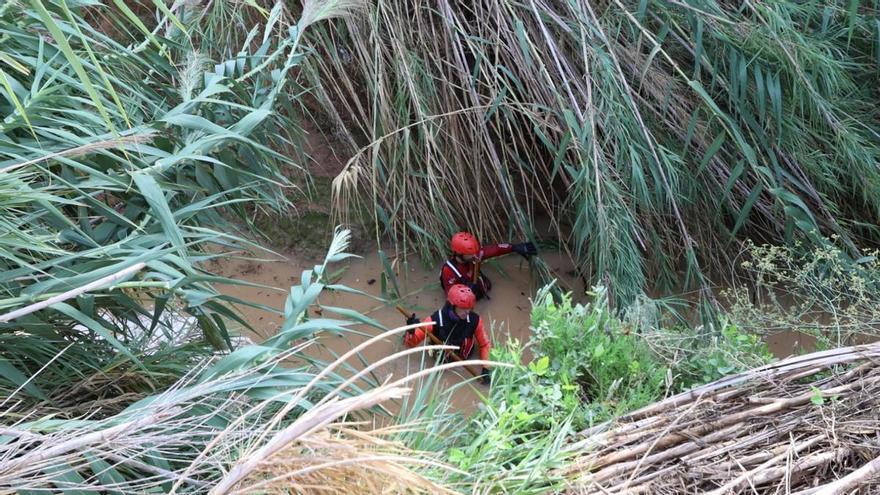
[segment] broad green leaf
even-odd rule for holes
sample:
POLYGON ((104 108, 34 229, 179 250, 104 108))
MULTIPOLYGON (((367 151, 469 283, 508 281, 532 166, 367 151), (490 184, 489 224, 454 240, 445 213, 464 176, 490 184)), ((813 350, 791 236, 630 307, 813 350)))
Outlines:
POLYGON ((329 311, 339 315, 373 327, 383 331, 389 330, 386 327, 374 319, 364 315, 357 311, 346 308, 325 305, 321 305, 321 308, 325 311, 329 311))
POLYGON ((720 149, 726 140, 726 136, 724 132, 720 132, 716 137, 711 144, 707 149, 702 159, 698 169, 698 174, 702 173, 706 168, 711 160, 720 149))
MULTIPOLYGON (((88 94, 106 124, 110 130, 115 132, 115 127, 107 111, 102 102, 102 100, 83 66, 79 57, 73 50, 59 26, 53 19, 49 12, 43 4, 41 0, 30 0, 30 2, 38 14, 43 23, 49 31, 60 49, 82 83, 85 90, 88 94)), ((155 1, 160 2, 163 0, 156 0, 155 1)))
POLYGON ((66 303, 61 302, 52 305, 51 308, 71 318, 96 333, 102 338, 108 342, 122 354, 129 358, 132 362, 144 371, 148 371, 143 364, 124 344, 117 340, 111 332, 103 325, 97 321, 89 317, 66 303))
POLYGON ((6 91, 8 97, 15 107, 16 111, 23 119, 26 123, 32 135, 36 138, 34 131, 26 110, 23 106, 15 92, 10 81, 10 79, 2 69, 0 69, 0 83, 6 91))
POLYGON ((150 206, 151 210, 161 223, 163 230, 171 242, 177 249, 180 256, 186 257, 186 248, 183 236, 178 227, 173 214, 164 194, 162 189, 152 176, 144 173, 134 172, 132 177, 139 190, 150 206))
POLYGON ((760 197, 764 188, 763 184, 757 183, 753 188, 739 212, 734 226, 730 234, 734 236, 745 223, 754 205, 760 197))

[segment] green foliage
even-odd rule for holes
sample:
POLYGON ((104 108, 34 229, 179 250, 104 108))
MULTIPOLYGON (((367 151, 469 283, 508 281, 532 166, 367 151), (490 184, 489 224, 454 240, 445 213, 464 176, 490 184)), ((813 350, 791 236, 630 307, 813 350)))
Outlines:
POLYGON ((532 311, 533 334, 530 344, 533 356, 528 364, 522 366, 523 348, 516 340, 493 350, 493 359, 515 365, 511 368, 495 370, 487 407, 503 407, 514 410, 523 432, 556 428, 567 422, 576 430, 616 417, 660 399, 669 392, 676 392, 770 362, 772 356, 759 336, 743 333, 731 324, 725 324, 718 335, 704 336, 695 331, 657 329, 648 334, 633 333, 629 325, 612 315, 608 310, 606 291, 601 286, 594 289, 594 303, 587 305, 573 304, 569 294, 556 303, 546 287, 537 294, 532 311))
POLYGON ((532 313, 534 354, 538 362, 549 362, 549 372, 539 375, 530 367, 531 375, 541 382, 537 388, 540 400, 567 414, 572 414, 575 428, 582 428, 598 421, 606 420, 649 403, 663 394, 668 365, 656 357, 642 339, 628 331, 628 327, 609 313, 605 289, 597 287, 594 291, 594 303, 590 305, 573 305, 569 294, 555 303, 546 289, 537 294, 532 313))
POLYGON ((730 318, 740 327, 751 333, 770 335, 783 331, 795 331, 815 337, 817 349, 877 338, 876 326, 880 318, 880 252, 875 250, 855 259, 836 245, 838 238, 832 238, 815 247, 798 243, 788 246, 746 244, 739 267, 744 275, 744 280, 722 293, 730 308, 730 318))
MULTIPOLYGON (((521 432, 551 429, 566 421, 581 405, 578 386, 572 379, 570 374, 551 365, 550 357, 545 355, 533 360, 526 365, 516 364, 514 368, 500 368, 493 371, 493 384, 488 403, 509 409, 519 422, 521 432)), ((522 363, 523 350, 519 342, 514 340, 501 347, 493 348, 492 359, 500 362, 511 363, 522 363)))
MULTIPOLYGON (((676 332, 665 331, 657 340, 658 347, 665 338, 666 346, 675 341, 681 356, 675 367, 675 391, 681 391, 696 385, 714 381, 728 375, 744 371, 769 363, 774 358, 760 335, 742 332, 733 324, 722 320, 720 333, 700 336, 696 333, 683 330, 676 332)), ((655 352, 660 352, 658 348, 655 352)))
MULTIPOLYGON (((155 386, 148 362, 157 338, 178 345, 191 340, 202 354, 231 347, 235 328, 246 324, 228 303, 240 302, 216 292, 213 283, 241 283, 209 274, 201 264, 215 256, 255 248, 229 220, 249 221, 254 207, 283 212, 289 205, 286 189, 295 190, 282 171, 295 170, 297 126, 290 120, 292 99, 278 97, 287 86, 287 73, 302 60, 299 42, 307 25, 331 11, 313 11, 308 19, 291 22, 284 17, 281 3, 265 11, 254 3, 217 15, 229 2, 176 5, 173 13, 160 1, 144 4, 141 19, 123 3, 36 1, 6 3, 0 10, 0 255, 0 373, 0 401, 15 395, 14 407, 26 411, 38 406, 64 410, 83 387, 103 392, 79 395, 96 399, 95 406, 108 415, 126 402, 113 394, 130 400, 155 386), (147 375, 144 380, 115 380, 134 368, 147 375), (62 298, 45 309, 32 306, 55 297, 62 298), (94 381, 114 383, 116 387, 90 387, 94 381), (25 310, 28 314, 12 317, 13 310, 25 310), (99 408, 104 398, 114 406, 99 408), (21 377, 32 378, 25 387, 21 377)), ((185 370, 191 356, 187 350, 175 365, 185 370)))
MULTIPOLYGON (((543 494, 562 488, 566 480, 554 471, 565 466, 569 455, 564 449, 573 431, 571 422, 562 419, 538 427, 533 413, 539 410, 535 395, 521 397, 516 387, 527 382, 529 373, 523 365, 512 368, 498 368, 493 371, 493 383, 489 397, 469 418, 451 411, 451 398, 465 387, 478 386, 472 383, 462 383, 445 390, 438 390, 433 383, 420 385, 421 390, 428 390, 416 402, 408 403, 400 420, 415 426, 398 437, 410 448, 424 452, 431 452, 444 462, 452 466, 456 471, 433 469, 422 472, 448 487, 463 493, 508 493, 543 494)), ((519 363, 522 349, 516 343, 512 343, 493 356, 511 363, 519 363)), ((533 364, 536 373, 549 373, 549 365, 533 364)))

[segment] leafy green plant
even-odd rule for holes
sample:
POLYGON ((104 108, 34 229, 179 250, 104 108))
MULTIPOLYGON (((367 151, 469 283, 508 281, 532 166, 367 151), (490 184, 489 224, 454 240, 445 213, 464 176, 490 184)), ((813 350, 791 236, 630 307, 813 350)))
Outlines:
POLYGON ((564 295, 558 302, 553 299, 548 286, 537 293, 532 312, 532 340, 528 343, 534 357, 526 364, 520 364, 525 349, 516 340, 493 350, 492 359, 513 364, 512 368, 495 370, 487 407, 502 405, 514 411, 524 432, 551 429, 568 422, 575 431, 613 418, 662 398, 665 394, 682 390, 769 362, 772 357, 763 341, 756 335, 744 333, 732 324, 725 324, 719 334, 702 335, 695 331, 679 330, 658 330, 645 334, 631 332, 629 324, 614 316, 607 308, 607 293, 603 287, 593 288, 594 300, 590 305, 573 304, 570 295, 564 295))
MULTIPOLYGON (((419 426, 398 436, 410 449, 433 453, 455 469, 442 470, 436 469, 419 471, 448 488, 465 493, 509 493, 542 494, 563 488, 565 479, 555 471, 565 465, 570 454, 563 451, 568 439, 574 431, 562 412, 549 405, 543 407, 533 388, 543 386, 520 360, 522 349, 518 343, 512 342, 507 346, 493 350, 493 360, 507 363, 508 367, 498 367, 493 370, 493 385, 483 404, 468 418, 450 409, 450 398, 462 388, 476 385, 463 383, 446 390, 429 389, 436 393, 422 396, 420 401, 408 405, 401 422, 419 426)), ((549 365, 532 364, 537 373, 549 373, 549 365)))
POLYGON ((773 358, 766 344, 759 335, 742 332, 734 324, 722 322, 720 334, 711 336, 707 339, 693 338, 690 343, 691 346, 676 369, 679 374, 677 378, 677 388, 681 390, 700 384, 714 381, 728 375, 744 371, 770 362, 773 358))
POLYGON ((574 418, 575 427, 583 427, 593 422, 605 420, 648 403, 663 394, 668 366, 654 354, 640 337, 629 332, 624 324, 610 313, 607 306, 607 293, 604 288, 598 287, 593 290, 594 302, 588 306, 572 304, 570 295, 564 296, 560 302, 554 302, 546 289, 537 294, 532 315, 534 332, 533 337, 535 355, 548 360, 553 371, 550 381, 551 399, 559 398, 571 408, 571 399, 575 398, 582 409, 574 418))
POLYGON ((875 329, 880 319, 880 301, 877 296, 880 285, 880 253, 873 251, 855 259, 844 250, 835 246, 838 239, 832 238, 815 247, 798 243, 788 246, 758 245, 747 243, 740 257, 739 266, 743 274, 743 280, 722 293, 730 308, 728 317, 739 326, 751 333, 770 335, 783 331, 796 331, 815 337, 817 348, 826 348, 877 337, 875 329))

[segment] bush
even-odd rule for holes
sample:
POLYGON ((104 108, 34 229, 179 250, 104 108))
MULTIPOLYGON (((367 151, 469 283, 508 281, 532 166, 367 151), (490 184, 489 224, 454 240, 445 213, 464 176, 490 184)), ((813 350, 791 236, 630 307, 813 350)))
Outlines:
POLYGON ((683 391, 695 386, 717 380, 725 376, 757 367, 770 362, 773 358, 768 347, 759 335, 745 332, 729 321, 726 316, 721 319, 719 332, 713 332, 700 327, 696 329, 658 330, 644 336, 652 351, 665 362, 670 363, 671 374, 670 381, 675 392, 683 391))
POLYGON ((564 296, 559 303, 554 303, 545 290, 538 294, 532 314, 535 350, 539 362, 549 362, 549 371, 545 375, 554 391, 559 387, 576 395, 584 410, 575 415, 575 426, 582 427, 595 421, 606 420, 653 401, 663 393, 667 366, 656 357, 641 338, 629 332, 628 327, 609 313, 605 288, 594 289, 595 299, 591 305, 573 305, 570 296, 564 296))
MULTIPOLYGON (((699 329, 658 329, 642 334, 630 332, 631 326, 610 314, 605 289, 598 287, 594 289, 595 301, 589 305, 573 304, 570 295, 565 295, 555 303, 547 287, 538 292, 532 311, 533 334, 530 343, 533 353, 531 363, 496 369, 487 407, 496 411, 512 411, 520 422, 520 431, 549 430, 569 421, 575 431, 629 412, 674 393, 767 363, 773 358, 766 346, 758 336, 742 332, 735 325, 723 322, 717 335, 708 336, 699 329)), ((517 340, 493 349, 492 359, 508 363, 522 363, 524 348, 517 340)))
POLYGON ((796 331, 816 337, 818 346, 842 346, 857 340, 876 339, 880 322, 880 256, 878 251, 866 253, 857 260, 835 245, 841 240, 834 237, 824 240, 824 246, 811 248, 798 244, 787 246, 757 245, 747 242, 740 267, 747 280, 722 293, 730 306, 730 318, 739 327, 751 333, 764 335, 785 331, 796 331))
MULTIPOLYGON (((573 304, 570 295, 565 295, 555 304, 546 287, 537 296, 532 312, 533 334, 532 342, 534 358, 527 364, 495 371, 488 407, 515 411, 523 430, 547 430, 569 421, 575 431, 596 422, 609 419, 649 403, 663 395, 668 368, 651 350, 642 338, 628 333, 627 326, 609 314, 604 288, 596 288, 596 302, 590 305, 573 304)), ((493 350, 492 359, 509 363, 520 363, 524 346, 515 341, 493 350)))

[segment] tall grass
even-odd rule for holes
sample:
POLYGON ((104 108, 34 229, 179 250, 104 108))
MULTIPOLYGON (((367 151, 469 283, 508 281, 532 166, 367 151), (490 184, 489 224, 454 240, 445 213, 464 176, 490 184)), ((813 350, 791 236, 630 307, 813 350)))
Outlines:
POLYGON ((878 240, 880 131, 876 78, 880 57, 877 2, 788 2, 683 2, 662 0, 593 2, 527 1, 417 3, 393 0, 374 3, 368 16, 324 26, 309 33, 309 43, 322 55, 305 61, 304 71, 325 108, 347 135, 354 156, 336 180, 338 198, 374 204, 378 238, 384 228, 401 244, 417 240, 426 254, 441 253, 448 233, 463 227, 477 231, 485 240, 533 234, 533 220, 547 213, 587 279, 606 283, 624 304, 646 289, 708 289, 707 274, 728 265, 728 251, 745 237, 775 242, 821 243, 815 233, 836 234, 851 257, 878 240))
POLYGON ((246 224, 257 207, 284 211, 297 188, 286 177, 301 168, 293 160, 298 132, 287 110, 296 100, 288 96, 288 73, 303 57, 299 42, 308 25, 350 11, 351 2, 305 2, 305 18, 293 19, 280 2, 263 5, 220 1, 204 7, 187 2, 129 5, 123 2, 79 3, 38 0, 6 2, 0 9, 0 305, 0 398, 7 416, 41 411, 70 415, 86 413, 112 414, 139 395, 155 392, 176 381, 200 355, 232 346, 231 328, 246 325, 228 303, 256 304, 221 295, 212 284, 238 282, 214 276, 201 266, 207 260, 253 248, 231 221, 246 224), (172 345, 187 344, 171 353, 172 345))
MULTIPOLYGON (((337 231, 324 262, 302 273, 282 308, 265 308, 285 316, 279 332, 258 345, 233 345, 234 328, 247 325, 228 303, 257 304, 220 295, 214 283, 242 283, 210 274, 204 262, 259 247, 237 232, 236 221, 246 224, 257 207, 284 210, 288 205, 298 130, 292 118, 299 88, 286 85, 288 74, 306 54, 299 48, 303 33, 315 23, 357 10, 359 2, 305 1, 299 19, 291 19, 283 3, 238 2, 109 4, 37 0, 0 6, 0 206, 0 464, 0 491, 86 493, 222 493, 254 490, 398 487, 400 491, 436 493, 444 490, 410 469, 420 464, 443 470, 452 468, 384 439, 390 433, 353 427, 360 411, 408 394, 408 384, 429 372, 379 384, 371 380, 373 367, 353 369, 349 359, 366 346, 404 331, 400 328, 374 338, 329 364, 303 354, 321 332, 342 333, 369 319, 352 311, 327 307, 337 318, 309 318, 309 310, 325 290, 351 290, 332 282, 326 267, 347 257, 348 231, 337 231)), ((429 345, 403 354, 443 350, 429 345)))

